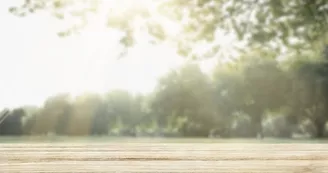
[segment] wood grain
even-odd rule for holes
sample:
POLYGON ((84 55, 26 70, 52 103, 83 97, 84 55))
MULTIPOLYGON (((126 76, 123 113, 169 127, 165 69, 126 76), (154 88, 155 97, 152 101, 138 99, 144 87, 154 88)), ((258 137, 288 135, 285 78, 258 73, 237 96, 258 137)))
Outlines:
POLYGON ((278 144, 236 143, 232 144, 226 143, 123 143, 101 143, 95 144, 87 143, 83 144, 71 143, 41 143, 19 144, 0 144, 0 172, 89 172, 172 172, 205 173, 209 172, 224 173, 235 173, 254 172, 263 173, 276 172, 287 173, 301 173, 305 172, 318 173, 328 173, 328 144, 278 144))

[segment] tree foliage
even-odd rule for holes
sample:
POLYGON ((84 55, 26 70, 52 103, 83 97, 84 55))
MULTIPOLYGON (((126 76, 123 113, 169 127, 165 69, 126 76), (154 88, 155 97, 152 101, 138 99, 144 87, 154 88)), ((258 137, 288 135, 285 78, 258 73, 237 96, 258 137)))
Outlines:
POLYGON ((189 133, 191 126, 197 126, 193 129, 198 128, 198 132, 194 131, 194 133, 199 133, 199 135, 207 136, 210 129, 214 126, 216 121, 215 112, 211 112, 213 106, 211 93, 212 89, 211 86, 210 81, 206 75, 202 73, 201 69, 196 65, 192 64, 188 64, 178 70, 174 71, 170 73, 165 77, 161 79, 159 87, 156 92, 156 97, 152 103, 152 107, 153 111, 160 116, 163 116, 162 122, 165 126, 169 118, 179 119, 180 118, 184 118, 189 121, 181 127, 184 133, 189 133))
POLYGON ((202 72, 201 68, 195 63, 190 63, 171 71, 160 79, 155 90, 150 95, 135 95, 123 90, 113 90, 103 95, 91 93, 86 93, 76 97, 72 97, 65 93, 56 95, 48 98, 40 108, 21 107, 11 111, 11 115, 0 125, 1 135, 15 134, 38 135, 54 134, 59 135, 89 135, 158 136, 162 135, 173 136, 204 137, 208 136, 235 137, 254 137, 258 134, 280 137, 291 137, 293 133, 300 132, 306 126, 312 126, 315 132, 309 132, 315 137, 324 137, 328 111, 326 107, 328 95, 327 62, 324 56, 313 60, 300 60, 289 64, 289 68, 283 68, 282 64, 286 62, 277 61, 273 58, 265 58, 257 57, 252 52, 248 58, 241 58, 233 62, 217 65, 214 72, 210 76, 202 72), (24 115, 24 122, 20 115, 24 115))
POLYGON ((95 13, 103 7, 106 8, 108 14, 106 24, 111 28, 118 29, 124 33, 120 42, 126 47, 130 47, 139 41, 135 34, 140 28, 151 36, 154 43, 168 41, 174 44, 180 54, 184 56, 192 56, 205 57, 194 52, 195 48, 205 43, 211 44, 211 51, 218 52, 220 48, 214 43, 221 38, 217 38, 217 31, 222 31, 226 33, 235 35, 238 39, 247 43, 252 46, 264 46, 273 48, 277 51, 281 51, 282 46, 286 46, 295 50, 301 51, 319 45, 321 49, 326 43, 327 39, 327 24, 328 5, 326 1, 322 0, 292 0, 288 1, 272 0, 249 0, 245 1, 235 0, 191 0, 187 1, 179 0, 172 0, 164 1, 160 0, 136 2, 127 0, 119 1, 108 1, 108 5, 103 3, 107 1, 94 0, 26 0, 23 4, 17 7, 10 8, 9 11, 19 16, 23 16, 43 10, 48 11, 58 18, 63 20, 67 20, 72 18, 81 21, 66 31, 59 32, 59 36, 65 36, 71 34, 80 29, 87 24, 89 13, 95 13), (178 26, 178 31, 172 35, 170 28, 178 26))
MULTIPOLYGON (((61 20, 76 20, 68 30, 59 32, 59 36, 66 36, 75 33, 87 25, 90 15, 104 9, 106 13, 105 25, 122 33, 121 44, 128 48, 132 47, 142 40, 137 33, 148 34, 152 43, 169 43, 175 47, 180 55, 187 57, 205 57, 206 53, 220 51, 218 32, 233 35, 247 46, 241 50, 242 55, 230 63, 218 65, 211 76, 205 75, 197 64, 188 64, 172 71, 160 79, 157 87, 154 92, 146 96, 136 96, 126 91, 114 90, 103 96, 89 93, 73 98, 66 94, 59 94, 48 99, 43 106, 35 111, 21 125, 19 117, 15 120, 17 127, 27 134, 41 134, 54 133, 60 135, 111 135, 115 134, 136 135, 142 131, 146 133, 157 128, 163 131, 167 131, 186 136, 206 136, 214 131, 225 137, 236 135, 254 136, 265 131, 265 121, 281 130, 269 133, 282 136, 291 134, 289 125, 302 125, 306 121, 311 122, 316 129, 316 137, 323 137, 327 118, 328 79, 327 52, 327 24, 328 3, 323 0, 292 0, 288 1, 270 0, 165 0, 142 1, 124 0, 120 1, 82 0, 25 0, 21 6, 9 8, 10 13, 23 17, 30 13, 49 12, 61 20), (285 49, 294 52, 285 56, 289 61, 278 61, 285 49), (205 45, 211 47, 204 55, 196 51, 205 45), (275 114, 283 114, 276 118, 275 114), (319 50, 324 50, 321 56, 319 50), (281 123, 287 128, 282 128, 281 123)), ((12 122, 8 120, 1 127, 7 129, 12 122)))

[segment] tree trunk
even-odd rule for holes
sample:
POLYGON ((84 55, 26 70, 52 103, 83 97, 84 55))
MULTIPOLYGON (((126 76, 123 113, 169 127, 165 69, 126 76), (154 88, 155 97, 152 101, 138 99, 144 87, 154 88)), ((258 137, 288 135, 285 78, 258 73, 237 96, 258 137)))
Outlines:
POLYGON ((257 123, 256 126, 256 138, 259 139, 263 139, 264 137, 263 130, 262 126, 261 121, 257 123))
POLYGON ((263 133, 262 122, 262 118, 261 116, 257 116, 253 118, 252 117, 252 122, 253 128, 251 129, 252 131, 252 136, 256 138, 260 137, 262 139, 264 137, 263 133))
POLYGON ((325 127, 326 121, 317 121, 314 123, 316 127, 316 136, 314 137, 319 138, 323 138, 324 136, 325 127))

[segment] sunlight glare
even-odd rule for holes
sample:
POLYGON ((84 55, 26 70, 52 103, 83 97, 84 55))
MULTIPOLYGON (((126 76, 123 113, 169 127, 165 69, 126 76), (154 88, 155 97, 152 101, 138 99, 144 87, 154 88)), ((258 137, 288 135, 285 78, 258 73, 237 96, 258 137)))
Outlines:
MULTIPOLYGON (((68 92, 75 96, 85 92, 90 92, 103 93, 116 88, 126 89, 132 92, 139 92, 146 93, 152 91, 156 85, 158 77, 166 73, 169 69, 181 65, 183 61, 175 52, 173 48, 168 45, 151 45, 146 41, 138 43, 129 53, 124 59, 116 60, 120 47, 117 43, 120 36, 118 32, 109 29, 105 24, 106 16, 108 14, 101 10, 95 15, 91 16, 88 25, 79 33, 66 38, 58 38, 55 33, 60 29, 65 28, 69 24, 50 17, 41 12, 24 18, 18 18, 9 14, 5 13, 0 17, 5 23, 3 30, 0 34, 3 38, 0 43, 4 48, 0 59, 2 66, 0 69, 0 77, 7 85, 1 85, 0 92, 0 105, 3 107, 9 107, 34 104, 39 105, 49 96, 59 93, 68 92)), ((2 9, 8 8, 8 4, 3 3, 2 9)), ((143 37, 143 32, 140 32, 138 37, 143 37)), ((123 3, 133 2, 132 1, 124 0, 123 3)))

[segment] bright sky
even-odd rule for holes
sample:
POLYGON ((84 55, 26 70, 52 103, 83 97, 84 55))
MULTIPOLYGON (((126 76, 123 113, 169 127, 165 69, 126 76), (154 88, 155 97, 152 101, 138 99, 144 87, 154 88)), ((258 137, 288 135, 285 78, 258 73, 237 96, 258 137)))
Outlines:
MULTIPOLYGON (((0 18, 2 22, 0 37, 0 45, 2 49, 0 52, 0 77, 1 81, 0 90, 0 107, 9 107, 36 104, 41 104, 45 98, 56 93, 63 92, 69 92, 75 95, 88 91, 102 93, 114 88, 119 88, 126 89, 133 92, 148 92, 152 90, 156 84, 157 78, 165 73, 171 68, 181 65, 182 61, 174 52, 174 50, 164 46, 150 47, 145 43, 141 43, 123 59, 119 60, 115 59, 119 48, 116 43, 118 38, 117 33, 111 32, 104 26, 99 17, 91 23, 88 26, 80 35, 64 38, 58 38, 56 34, 59 28, 58 22, 46 15, 33 15, 23 18, 16 17, 8 13, 8 7, 14 2, 11 0, 2 0, 0 3, 0 18)), ((212 62, 205 64, 205 69, 209 69, 212 62)))

